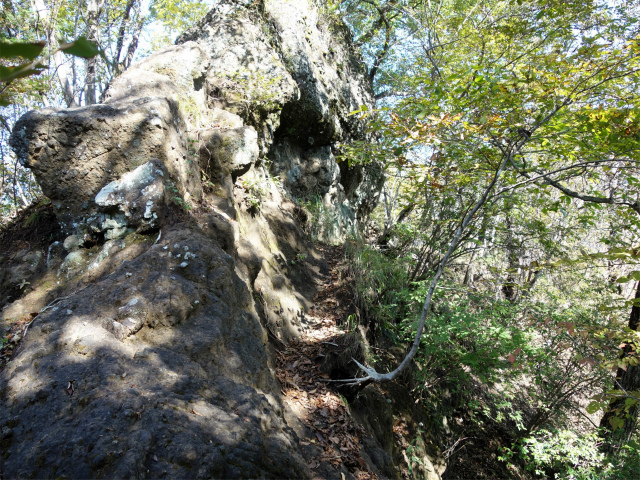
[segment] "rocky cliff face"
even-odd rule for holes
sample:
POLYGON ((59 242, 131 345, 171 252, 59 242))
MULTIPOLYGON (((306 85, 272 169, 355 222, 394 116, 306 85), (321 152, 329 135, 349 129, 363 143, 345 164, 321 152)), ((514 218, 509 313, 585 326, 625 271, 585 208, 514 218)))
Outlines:
POLYGON ((16 125, 10 142, 22 163, 33 170, 65 234, 39 254, 27 251, 2 260, 6 292, 28 292, 15 301, 14 293, 1 295, 3 323, 29 317, 19 353, 0 376, 3 407, 0 413, 2 472, 6 478, 166 477, 171 478, 312 477, 297 437, 285 418, 273 369, 272 346, 296 337, 305 326, 305 313, 323 271, 322 261, 302 231, 306 213, 288 198, 318 198, 330 221, 322 236, 339 241, 373 208, 382 174, 376 168, 351 170, 335 163, 340 143, 364 138, 364 125, 347 113, 373 101, 363 67, 342 26, 324 22, 311 1, 261 1, 225 0, 173 46, 139 63, 113 82, 103 104, 83 108, 29 112, 16 125))

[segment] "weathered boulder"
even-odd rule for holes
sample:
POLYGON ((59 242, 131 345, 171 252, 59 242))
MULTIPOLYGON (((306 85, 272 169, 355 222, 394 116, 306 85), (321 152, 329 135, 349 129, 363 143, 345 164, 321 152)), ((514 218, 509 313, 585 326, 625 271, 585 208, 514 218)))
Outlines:
MULTIPOLYGON (((92 223, 88 229, 85 220, 98 210, 94 198, 104 186, 152 159, 158 159, 166 172, 165 183, 175 188, 184 201, 201 199, 202 188, 197 159, 205 170, 212 165, 233 179, 265 156, 289 193, 299 198, 321 197, 328 217, 334 220, 322 237, 326 240, 338 240, 355 228, 375 205, 383 174, 377 168, 350 167, 345 161, 338 166, 335 156, 341 142, 366 138, 363 121, 349 113, 363 105, 373 107, 374 101, 367 73, 344 25, 323 20, 311 0, 297 2, 224 0, 197 25, 179 39, 180 44, 150 56, 117 78, 105 94, 106 104, 88 108, 31 112, 17 123, 10 141, 22 164, 32 169, 46 195, 51 198, 70 234, 88 235, 87 230, 99 233, 124 232, 121 218, 107 228, 92 223)), ((222 177, 215 179, 218 184, 226 183, 222 177)), ((139 224, 125 227, 139 229, 139 224)))
POLYGON ((340 171, 329 145, 304 149, 297 145, 287 142, 283 142, 273 146, 272 155, 274 162, 273 172, 278 175, 294 196, 301 198, 306 198, 313 195, 322 195, 328 193, 332 186, 336 185, 341 178, 340 171))
POLYGON ((210 65, 210 60, 207 51, 193 41, 166 48, 133 65, 125 74, 118 77, 111 83, 105 94, 105 103, 115 103, 133 98, 156 97, 168 98, 178 103, 183 102, 189 103, 204 102, 204 93, 202 89, 205 75, 210 65))
POLYGON ((205 78, 204 89, 210 107, 221 107, 242 117, 246 123, 254 126, 259 133, 261 154, 266 154, 273 140, 273 136, 280 124, 280 112, 287 103, 298 98, 300 94, 298 86, 282 60, 270 21, 260 12, 263 2, 236 2, 227 0, 221 2, 205 16, 203 20, 179 38, 178 43, 195 41, 210 54, 211 64, 205 78))
MULTIPOLYGON (((16 123, 10 142, 22 164, 32 170, 45 194, 52 201, 59 219, 72 234, 78 228, 83 235, 89 217, 98 212, 101 206, 96 203, 96 197, 105 186, 157 158, 166 174, 164 181, 172 184, 188 198, 201 196, 201 186, 198 168, 187 156, 186 127, 177 104, 170 99, 145 97, 115 104, 61 110, 49 109, 29 112, 16 123)), ((89 221, 93 228, 97 224, 89 221)))
POLYGON ((371 85, 362 61, 351 40, 348 29, 342 24, 322 18, 314 4, 308 0, 293 2, 274 1, 252 2, 227 0, 221 2, 197 25, 181 37, 178 42, 196 42, 209 52, 212 63, 204 81, 209 105, 228 109, 239 115, 257 130, 261 154, 269 157, 272 172, 279 177, 289 193, 298 198, 320 198, 330 221, 320 238, 336 241, 356 230, 358 224, 375 206, 383 177, 380 168, 349 167, 344 161, 339 168, 334 154, 339 143, 367 139, 364 122, 350 113, 363 105, 373 108, 374 100, 371 85))
POLYGON ((203 169, 211 175, 216 177, 219 170, 222 175, 231 175, 233 180, 248 171, 258 158, 259 151, 256 130, 251 127, 242 126, 240 127, 223 129, 218 128, 205 131, 200 134, 202 145, 199 151, 208 153, 208 158, 201 159, 203 169))
POLYGON ((252 307, 253 302, 247 287, 234 272, 234 260, 206 237, 185 225, 166 232, 163 240, 154 245, 148 242, 145 253, 137 256, 133 245, 122 251, 121 260, 110 266, 111 274, 64 299, 38 317, 30 327, 21 353, 2 373, 0 384, 4 408, 0 409, 0 427, 12 433, 2 440, 3 477, 128 478, 132 476, 183 478, 306 478, 311 476, 292 430, 286 425, 266 350, 267 334, 252 307))
POLYGON ((137 227, 137 231, 145 231, 154 229, 160 226, 162 219, 165 190, 164 183, 164 174, 158 161, 148 162, 125 174, 119 179, 108 184, 99 191, 94 200, 101 215, 97 215, 95 219, 89 218, 86 223, 97 222, 100 231, 106 231, 105 238, 110 239, 125 235, 127 227, 137 227))
POLYGON ((300 98, 285 105, 280 125, 283 130, 294 130, 287 136, 304 145, 322 145, 363 137, 365 124, 349 114, 363 105, 371 107, 375 104, 366 69, 350 38, 350 33, 344 24, 321 17, 318 10, 311 1, 286 2, 275 0, 266 0, 264 4, 265 13, 272 22, 278 38, 281 56, 300 90, 300 98))

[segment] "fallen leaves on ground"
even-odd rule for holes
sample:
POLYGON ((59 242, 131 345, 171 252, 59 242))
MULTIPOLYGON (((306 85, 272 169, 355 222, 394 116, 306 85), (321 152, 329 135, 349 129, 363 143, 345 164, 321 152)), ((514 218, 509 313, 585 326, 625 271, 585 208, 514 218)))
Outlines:
POLYGON ((342 398, 330 389, 326 382, 328 376, 320 371, 319 364, 326 351, 327 342, 331 342, 336 336, 345 332, 336 325, 336 319, 342 318, 342 310, 347 306, 342 304, 336 294, 345 288, 339 280, 338 268, 343 257, 342 249, 325 247, 325 252, 331 268, 331 276, 317 296, 309 317, 313 322, 313 328, 304 334, 299 341, 290 343, 285 350, 277 353, 277 376, 283 387, 282 392, 286 401, 292 405, 296 404, 305 409, 306 414, 302 420, 315 434, 316 438, 300 442, 304 445, 315 444, 323 449, 323 453, 309 463, 309 468, 316 469, 324 460, 337 467, 342 463, 358 479, 377 479, 376 475, 370 471, 360 454, 363 429, 352 418, 342 398))

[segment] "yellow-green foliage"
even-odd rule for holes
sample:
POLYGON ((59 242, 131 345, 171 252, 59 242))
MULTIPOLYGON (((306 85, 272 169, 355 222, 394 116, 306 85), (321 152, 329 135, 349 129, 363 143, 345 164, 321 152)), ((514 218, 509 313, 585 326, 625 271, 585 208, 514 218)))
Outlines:
POLYGON ((237 71, 228 74, 226 78, 233 83, 233 89, 242 95, 242 97, 248 101, 257 103, 268 108, 273 108, 278 105, 280 98, 280 85, 284 78, 280 75, 271 76, 261 71, 250 70, 241 66, 237 71))
POLYGON ((189 131, 199 128, 206 123, 206 114, 204 110, 197 100, 191 94, 182 96, 179 100, 179 107, 184 116, 185 122, 187 123, 187 127, 189 131))
POLYGON ((152 18, 159 20, 164 29, 152 38, 152 43, 154 48, 158 48, 173 43, 171 39, 172 35, 183 32, 200 20, 207 12, 211 7, 213 2, 210 0, 154 0, 150 6, 150 10, 152 18))

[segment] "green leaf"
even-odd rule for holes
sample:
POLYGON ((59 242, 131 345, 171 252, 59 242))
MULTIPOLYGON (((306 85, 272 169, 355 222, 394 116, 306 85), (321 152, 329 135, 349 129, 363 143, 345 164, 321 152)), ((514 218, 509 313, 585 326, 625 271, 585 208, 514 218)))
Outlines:
POLYGON ((38 57, 46 45, 45 42, 27 43, 12 43, 0 41, 0 58, 6 59, 10 59, 18 57, 21 57, 28 60, 33 60, 38 57))
POLYGON ((586 409, 587 413, 592 414, 593 414, 600 410, 600 403, 593 401, 586 407, 586 409))
POLYGON ((91 58, 99 54, 100 54, 100 50, 94 42, 88 40, 84 37, 80 37, 72 42, 68 43, 64 43, 60 45, 60 50, 68 54, 79 57, 86 58, 91 58))
POLYGON ((624 420, 618 417, 613 417, 609 419, 609 421, 614 431, 623 427, 624 425, 624 420))
POLYGON ((8 83, 16 79, 38 74, 45 70, 46 66, 40 63, 36 64, 35 66, 31 66, 31 63, 27 63, 19 65, 8 67, 0 65, 0 82, 8 83))
POLYGON ((622 276, 617 279, 617 283, 626 283, 632 280, 636 281, 640 280, 640 271, 632 271, 626 276, 622 276))

